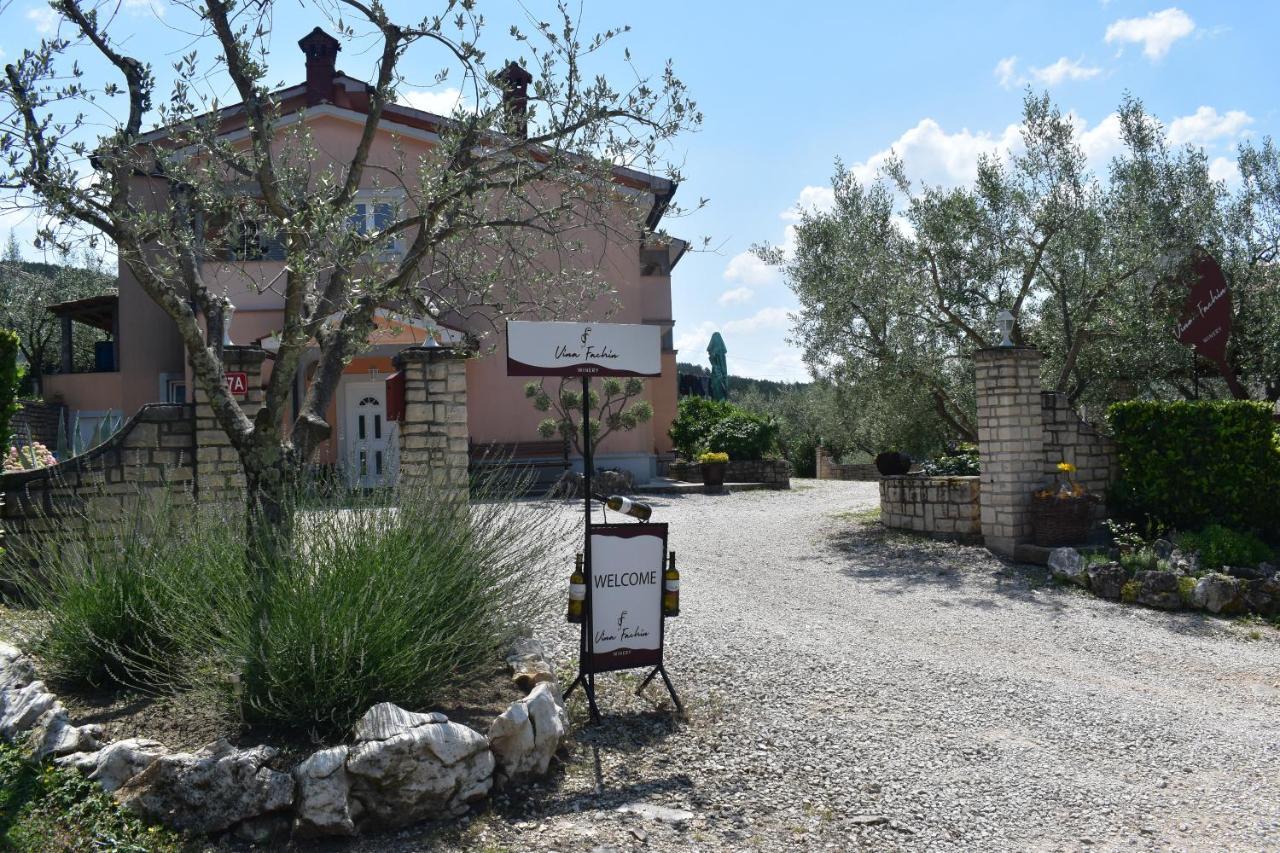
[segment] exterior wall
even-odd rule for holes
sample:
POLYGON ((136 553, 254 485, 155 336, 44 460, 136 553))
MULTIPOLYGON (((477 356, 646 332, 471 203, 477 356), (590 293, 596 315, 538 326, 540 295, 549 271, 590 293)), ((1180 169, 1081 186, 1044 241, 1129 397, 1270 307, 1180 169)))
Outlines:
POLYGON ((1032 492, 1042 484, 1045 455, 1039 373, 1042 355, 1034 349, 1018 347, 1000 347, 975 352, 979 451, 981 459, 981 522, 985 545, 994 552, 1012 556, 1016 545, 1031 538, 1029 506, 1032 492))
POLYGON ((11 541, 53 533, 67 534, 79 541, 111 538, 119 529, 119 521, 142 501, 157 498, 166 491, 174 502, 191 504, 194 500, 196 438, 189 406, 154 404, 141 409, 113 438, 80 456, 48 468, 0 475, 0 490, 3 494, 3 525, 11 541))
MULTIPOLYGON (((727 464, 725 483, 764 483, 776 489, 790 489, 791 466, 787 460, 731 461, 727 464)), ((703 482, 701 467, 698 463, 677 460, 670 462, 667 466, 668 475, 674 479, 690 482, 703 482)))
POLYGON ((834 457, 827 448, 819 446, 816 450, 816 479, 860 481, 875 481, 880 479, 880 473, 873 463, 839 463, 834 461, 834 457))
POLYGON ((935 537, 970 542, 981 542, 983 535, 980 503, 981 477, 927 477, 906 475, 880 478, 881 523, 887 528, 913 531, 935 537))
POLYGON ((469 481, 467 361, 472 352, 463 349, 414 347, 403 350, 396 358, 396 366, 405 372, 405 417, 399 431, 400 451, 400 484, 407 487, 423 486, 468 495, 469 481))
MULTIPOLYGON (((124 411, 124 396, 123 391, 124 375, 120 372, 49 374, 43 377, 43 396, 46 401, 66 405, 73 419, 77 411, 124 411)), ((159 388, 157 374, 156 387, 159 388)))
MULTIPOLYGON (((1108 485, 1119 475, 1114 442, 1094 425, 1081 419, 1070 406, 1065 395, 1058 392, 1043 392, 1041 396, 1043 427, 1044 469, 1046 479, 1050 479, 1057 474, 1056 465, 1064 460, 1076 466, 1075 480, 1092 494, 1105 495, 1108 485)), ((1096 508, 1097 517, 1105 517, 1106 507, 1100 502, 1096 508)))

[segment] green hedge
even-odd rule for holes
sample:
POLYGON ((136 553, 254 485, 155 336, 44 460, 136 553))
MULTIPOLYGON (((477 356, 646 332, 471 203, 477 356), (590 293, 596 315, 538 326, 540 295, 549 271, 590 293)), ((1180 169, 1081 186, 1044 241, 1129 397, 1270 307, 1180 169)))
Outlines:
POLYGON ((677 416, 668 433, 681 457, 692 460, 703 450, 727 452, 732 460, 758 460, 777 449, 779 429, 772 419, 749 412, 731 403, 692 396, 679 400, 677 416))
POLYGON ((1254 529, 1273 536, 1280 530, 1280 437, 1270 404, 1247 401, 1160 402, 1136 401, 1115 404, 1107 412, 1117 448, 1119 477, 1109 490, 1108 500, 1113 513, 1152 526, 1191 530, 1216 523, 1239 529, 1254 529))
POLYGON ((20 343, 20 337, 12 331, 0 329, 0 455, 7 451, 10 444, 10 421, 17 410, 16 396, 19 377, 17 359, 20 343))

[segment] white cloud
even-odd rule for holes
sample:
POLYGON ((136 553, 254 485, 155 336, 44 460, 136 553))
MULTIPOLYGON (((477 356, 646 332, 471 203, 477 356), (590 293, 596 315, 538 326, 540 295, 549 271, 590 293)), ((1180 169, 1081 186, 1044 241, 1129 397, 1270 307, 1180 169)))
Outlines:
POLYGON ((774 283, 778 278, 778 273, 775 268, 767 264, 750 251, 746 251, 733 256, 727 264, 722 277, 727 281, 741 283, 745 285, 758 286, 774 283))
POLYGON ((1073 113, 1069 116, 1077 129, 1079 143, 1090 167, 1100 175, 1107 175, 1110 161, 1122 151, 1124 146, 1120 119, 1117 113, 1111 113, 1094 127, 1090 128, 1087 121, 1073 113))
POLYGON ((1000 60, 997 64, 993 72, 1003 88, 1011 89, 1019 85, 1023 82, 1017 73, 1016 69, 1017 57, 1013 55, 1000 60))
POLYGON ((999 61, 993 72, 1002 88, 1010 89, 1033 82, 1043 86, 1054 86, 1066 81, 1081 81, 1091 79, 1102 74, 1102 68, 1085 65, 1082 60, 1072 60, 1064 56, 1052 64, 1041 67, 1029 67, 1026 74, 1018 73, 1016 56, 1011 56, 999 61))
POLYGON ((775 329, 788 328, 790 324, 788 315, 789 309, 781 307, 767 307, 760 310, 750 317, 727 321, 720 326, 722 333, 746 333, 758 331, 764 329, 775 329))
POLYGON ((1213 159, 1209 166, 1209 175, 1212 179, 1224 181, 1229 187, 1238 187, 1241 181, 1241 175, 1236 161, 1229 158, 1220 156, 1213 159))
POLYGON ((905 163, 908 175, 913 181, 946 186, 953 186, 970 183, 976 178, 978 157, 983 153, 1004 155, 1008 151, 1021 149, 1022 143, 1019 124, 1010 124, 998 136, 985 132, 972 133, 966 128, 954 133, 946 133, 934 119, 926 118, 903 134, 888 148, 874 154, 865 161, 852 167, 853 174, 862 183, 870 183, 891 155, 896 153, 905 163))
POLYGON ((1052 64, 1044 67, 1031 69, 1032 78, 1045 86, 1053 86, 1065 81, 1079 81, 1091 79, 1100 75, 1102 71, 1100 67, 1086 66, 1079 60, 1071 60, 1064 56, 1052 64))
POLYGON ((458 106, 466 104, 458 88, 451 87, 438 91, 416 90, 402 91, 397 94, 398 101, 412 108, 443 116, 450 116, 458 106))
POLYGON ((1143 44, 1143 53, 1149 60, 1156 61, 1164 57, 1175 42, 1190 35, 1197 28, 1192 18, 1175 6, 1161 11, 1152 13, 1142 18, 1119 19, 1108 26, 1105 35, 1105 42, 1138 43, 1143 44))
POLYGON ((1186 143, 1205 145, 1221 137, 1234 137, 1255 120, 1245 112, 1238 110, 1232 110, 1220 115, 1213 107, 1200 106, 1193 115, 1176 118, 1171 124, 1169 130, 1169 139, 1172 144, 1179 145, 1186 143))
POLYGON ((36 7, 28 10, 26 14, 27 20, 31 21, 37 33, 43 35, 51 34, 58 24, 59 16, 50 7, 36 7))
POLYGON ((744 303, 750 301, 754 296, 754 290, 747 287, 739 287, 724 291, 718 298, 718 303, 723 306, 739 303, 744 303))
POLYGON ((815 186, 811 185, 803 188, 794 204, 779 216, 784 220, 797 223, 801 218, 800 211, 823 212, 833 209, 835 200, 834 191, 830 186, 815 186))

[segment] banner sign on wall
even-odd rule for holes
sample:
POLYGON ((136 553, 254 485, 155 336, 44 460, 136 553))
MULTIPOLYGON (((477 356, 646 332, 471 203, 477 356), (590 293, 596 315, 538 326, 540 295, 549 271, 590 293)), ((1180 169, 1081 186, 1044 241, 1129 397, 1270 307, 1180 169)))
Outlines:
POLYGON ((667 524, 634 524, 591 525, 591 543, 592 563, 589 574, 592 631, 589 650, 591 669, 596 672, 659 665, 662 661, 663 628, 662 597, 663 572, 667 541, 667 524))
POLYGON ((606 323, 509 321, 506 328, 507 346, 507 373, 511 376, 587 376, 658 377, 662 375, 660 327, 651 325, 606 323))

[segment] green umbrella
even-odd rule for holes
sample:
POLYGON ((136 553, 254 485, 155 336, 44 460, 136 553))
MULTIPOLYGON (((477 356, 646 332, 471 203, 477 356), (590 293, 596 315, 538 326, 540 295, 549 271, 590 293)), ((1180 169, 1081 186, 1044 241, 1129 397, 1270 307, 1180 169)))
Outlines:
POLYGON ((715 400, 727 400, 729 390, 727 364, 726 359, 727 349, 719 332, 712 334, 707 350, 712 370, 710 381, 710 397, 715 400))

